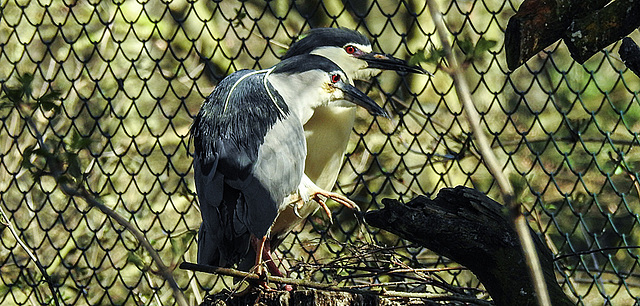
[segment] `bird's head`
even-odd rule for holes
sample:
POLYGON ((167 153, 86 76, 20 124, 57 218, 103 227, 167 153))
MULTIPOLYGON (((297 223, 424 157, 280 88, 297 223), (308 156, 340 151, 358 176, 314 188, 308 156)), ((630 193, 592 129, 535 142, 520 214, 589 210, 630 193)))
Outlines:
POLYGON ((315 54, 329 59, 335 63, 353 80, 366 80, 380 73, 380 70, 391 70, 416 73, 427 73, 421 67, 409 65, 406 61, 387 55, 381 53, 373 52, 370 41, 363 35, 356 31, 343 28, 317 28, 308 31, 304 37, 292 44, 284 57, 285 59, 294 56, 304 54, 315 54))
POLYGON ((321 56, 306 54, 285 59, 275 66, 269 74, 269 81, 283 98, 289 107, 293 109, 304 124, 310 117, 316 107, 333 103, 338 106, 348 107, 355 105, 363 107, 372 115, 388 117, 387 113, 368 96, 350 84, 347 74, 336 64, 330 60, 321 56))

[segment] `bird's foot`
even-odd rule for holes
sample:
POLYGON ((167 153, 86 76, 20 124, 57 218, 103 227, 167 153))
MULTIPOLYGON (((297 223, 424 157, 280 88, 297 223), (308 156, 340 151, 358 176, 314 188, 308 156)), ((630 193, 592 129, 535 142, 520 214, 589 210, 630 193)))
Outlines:
POLYGON ((293 291, 293 286, 289 284, 276 284, 276 287, 269 286, 270 283, 267 277, 267 272, 271 275, 279 277, 285 277, 280 271, 275 264, 271 259, 265 261, 261 264, 254 267, 254 273, 258 275, 261 278, 258 280, 252 281, 254 288, 262 291, 271 292, 280 290, 289 291, 293 291), (266 265, 266 270, 264 266, 264 265, 266 265))
POLYGON ((324 198, 329 198, 340 204, 341 204, 353 210, 359 210, 359 207, 352 201, 345 196, 337 193, 326 191, 327 190, 317 189, 311 194, 311 198, 312 198, 321 206, 332 224, 332 214, 329 208, 326 204, 326 199, 324 198))
POLYGON ((326 203, 326 198, 329 198, 353 210, 359 210, 359 207, 352 201, 343 195, 325 190, 319 187, 314 183, 305 175, 304 175, 298 190, 298 194, 302 200, 294 205, 299 205, 293 209, 295 213, 296 208, 300 208, 309 201, 312 200, 318 203, 322 208, 332 223, 332 214, 326 203))
POLYGON ((263 265, 265 263, 259 263, 261 264, 257 264, 252 268, 252 272, 257 275, 258 275, 259 279, 250 281, 251 284, 254 289, 270 292, 272 291, 276 291, 277 290, 271 287, 270 287, 268 282, 266 269, 265 269, 263 265))
POLYGON ((289 292, 293 291, 293 286, 289 284, 281 284, 277 285, 277 288, 271 287, 269 286, 267 282, 263 281, 259 281, 257 284, 256 289, 261 290, 267 292, 283 291, 287 291, 289 292))
POLYGON ((302 219, 304 218, 300 215, 299 210, 302 209, 305 204, 305 199, 298 193, 296 193, 296 194, 289 197, 290 200, 289 205, 293 205, 293 211, 296 217, 302 219))
POLYGON ((259 280, 257 289, 258 288, 263 291, 268 292, 273 292, 278 290, 276 288, 270 287, 266 281, 260 281, 259 280))
MULTIPOLYGON (((271 254, 271 241, 266 236, 259 239, 252 235, 251 238, 251 243, 256 253, 256 261, 253 269, 255 274, 259 275, 260 280, 256 281, 257 285, 257 288, 267 291, 277 291, 268 285, 267 271, 272 275, 280 277, 284 277, 284 276, 275 263, 271 254), (266 264, 266 270, 264 269, 266 264)), ((282 284, 277 287, 281 290, 292 291, 293 287, 287 284, 282 284)))

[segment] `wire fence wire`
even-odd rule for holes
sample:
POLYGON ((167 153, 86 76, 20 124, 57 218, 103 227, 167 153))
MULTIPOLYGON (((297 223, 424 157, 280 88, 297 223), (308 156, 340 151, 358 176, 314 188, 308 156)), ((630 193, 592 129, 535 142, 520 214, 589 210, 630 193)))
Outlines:
MULTIPOLYGON (((312 27, 339 26, 358 30, 371 38, 375 50, 408 59, 435 73, 433 77, 385 72, 372 82, 357 84, 394 115, 392 119, 373 118, 360 111, 336 188, 356 201, 365 210, 379 209, 382 197, 409 199, 419 194, 433 196, 440 188, 461 185, 471 186, 498 199, 499 189, 480 160, 450 78, 438 53, 440 45, 424 1, 222 1, 9 1, 0 1, 0 83, 3 89, 0 132, 0 204, 7 216, 0 226, 0 305, 54 304, 54 294, 61 304, 174 304, 167 282, 156 274, 150 257, 124 228, 80 198, 67 196, 60 187, 63 183, 82 187, 138 228, 172 269, 183 261, 196 262, 196 233, 201 220, 194 192, 188 129, 202 102, 223 77, 242 68, 267 68, 277 63, 293 39, 312 27), (40 271, 7 227, 12 226, 44 268, 56 291, 53 295, 40 271), (46 171, 56 163, 63 171, 58 177, 46 171), (38 144, 38 134, 52 150, 44 152, 38 144)), ((463 61, 473 97, 494 149, 535 229, 556 255, 596 250, 556 261, 557 274, 565 291, 579 303, 629 305, 640 300, 638 256, 640 189, 638 181, 639 156, 640 82, 619 60, 616 43, 581 65, 573 61, 563 43, 554 44, 511 73, 505 66, 504 29, 522 1, 439 1, 457 56, 463 61)), ((292 276, 355 286, 385 283, 397 290, 435 292, 452 286, 486 299, 473 275, 450 261, 360 222, 351 211, 335 206, 333 225, 319 212, 294 231, 280 247, 278 255, 292 276), (430 282, 415 284, 400 276, 369 273, 372 268, 423 268, 430 282)), ((193 273, 175 268, 174 275, 191 305, 200 302, 205 293, 235 286, 230 278, 193 273)))

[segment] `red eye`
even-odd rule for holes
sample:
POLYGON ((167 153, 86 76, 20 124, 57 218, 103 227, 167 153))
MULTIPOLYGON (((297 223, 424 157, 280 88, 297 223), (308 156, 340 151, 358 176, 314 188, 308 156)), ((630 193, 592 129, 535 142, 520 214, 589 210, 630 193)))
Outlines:
POLYGON ((350 45, 346 46, 345 45, 344 49, 348 54, 352 54, 356 52, 357 49, 353 46, 350 45))
POLYGON ((331 75, 331 81, 332 83, 336 83, 340 81, 341 79, 340 75, 336 74, 332 74, 334 75, 331 75))

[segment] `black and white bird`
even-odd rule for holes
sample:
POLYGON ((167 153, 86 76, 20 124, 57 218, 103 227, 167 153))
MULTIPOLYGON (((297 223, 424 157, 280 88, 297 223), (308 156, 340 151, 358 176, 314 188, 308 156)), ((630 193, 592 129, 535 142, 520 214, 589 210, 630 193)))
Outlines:
MULTIPOLYGON (((411 66, 405 61, 389 55, 373 52, 371 42, 362 34, 356 31, 344 28, 318 28, 310 30, 301 38, 292 44, 283 58, 288 58, 304 54, 312 54, 324 57, 335 63, 344 71, 352 85, 354 80, 368 80, 377 75, 383 70, 392 70, 411 73, 428 74, 425 70, 417 66, 411 66)), ((304 128, 307 145, 307 152, 304 171, 307 177, 319 187, 325 190, 332 190, 337 180, 356 117, 356 106, 349 103, 329 103, 315 108, 313 115, 304 123, 304 128)), ((308 201, 304 206, 291 207, 281 212, 279 220, 273 231, 275 246, 297 225, 321 206, 330 217, 330 211, 323 202, 308 201)))
POLYGON ((334 104, 354 104, 365 108, 373 115, 386 115, 383 109, 363 93, 351 85, 347 76, 335 63, 321 56, 307 54, 289 58, 266 70, 240 70, 223 79, 203 104, 191 127, 191 134, 194 145, 194 177, 203 221, 198 236, 198 263, 213 266, 230 266, 237 264, 238 268, 246 270, 255 265, 261 273, 263 258, 272 274, 280 274, 270 257, 269 239, 274 223, 280 212, 289 207, 296 207, 324 195, 350 207, 356 206, 344 196, 328 192, 317 186, 303 174, 307 152, 303 124, 311 118, 316 108, 334 104))

